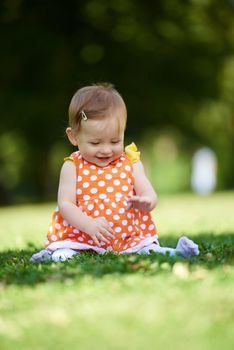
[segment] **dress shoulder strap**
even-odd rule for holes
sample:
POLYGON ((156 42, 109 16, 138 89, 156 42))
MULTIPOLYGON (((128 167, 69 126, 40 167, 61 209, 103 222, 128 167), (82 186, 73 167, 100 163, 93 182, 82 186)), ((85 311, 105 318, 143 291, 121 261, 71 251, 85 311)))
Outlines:
POLYGON ((77 169, 79 168, 79 165, 81 161, 81 157, 82 158, 79 151, 75 151, 77 152, 73 152, 70 156, 64 158, 64 161, 70 161, 74 162, 77 169))
POLYGON ((132 164, 138 162, 140 159, 140 153, 137 148, 137 147, 133 141, 131 144, 125 147, 125 153, 129 159, 131 163, 132 164))

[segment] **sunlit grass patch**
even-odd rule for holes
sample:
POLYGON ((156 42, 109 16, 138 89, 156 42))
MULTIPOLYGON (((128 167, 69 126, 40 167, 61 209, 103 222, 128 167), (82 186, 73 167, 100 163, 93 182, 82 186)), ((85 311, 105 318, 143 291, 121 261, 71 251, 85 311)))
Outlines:
POLYGON ((233 201, 233 193, 223 193, 201 198, 190 194, 169 196, 160 198, 158 207, 153 213, 157 224, 161 246, 175 246, 179 236, 186 233, 200 245, 200 255, 189 260, 185 260, 179 256, 171 257, 154 253, 150 255, 117 255, 109 253, 102 256, 92 252, 83 252, 69 261, 58 263, 51 262, 36 264, 29 263, 30 256, 42 246, 54 204, 10 207, 0 209, 1 226, 0 231, 1 245, 0 256, 0 348, 4 350, 21 349, 49 350, 55 347, 62 350, 69 347, 83 349, 153 349, 188 349, 232 349, 234 338, 233 334, 234 322, 234 219, 232 215, 233 201))

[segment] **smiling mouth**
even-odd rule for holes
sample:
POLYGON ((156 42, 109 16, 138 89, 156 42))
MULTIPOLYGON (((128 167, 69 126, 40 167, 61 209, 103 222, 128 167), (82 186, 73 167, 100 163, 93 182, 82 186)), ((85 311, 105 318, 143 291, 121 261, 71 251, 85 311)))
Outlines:
POLYGON ((110 162, 112 159, 112 157, 97 157, 98 161, 102 163, 110 162))
POLYGON ((107 160, 108 160, 112 157, 96 157, 100 160, 104 160, 102 161, 107 160))

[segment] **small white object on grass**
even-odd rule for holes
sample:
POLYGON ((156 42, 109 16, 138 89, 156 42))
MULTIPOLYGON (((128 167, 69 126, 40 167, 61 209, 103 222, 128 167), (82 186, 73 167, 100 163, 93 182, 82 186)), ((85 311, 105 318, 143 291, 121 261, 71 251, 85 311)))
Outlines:
POLYGON ((192 169, 191 184, 192 188, 196 193, 204 195, 210 193, 214 191, 216 186, 216 175, 217 161, 215 153, 211 149, 207 147, 203 147, 196 151, 192 159, 192 169))

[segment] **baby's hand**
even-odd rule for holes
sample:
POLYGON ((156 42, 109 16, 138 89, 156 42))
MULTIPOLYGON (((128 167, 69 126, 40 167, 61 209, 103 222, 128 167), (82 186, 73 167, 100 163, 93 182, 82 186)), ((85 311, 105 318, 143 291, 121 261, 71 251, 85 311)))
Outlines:
POLYGON ((139 211, 143 211, 148 212, 152 210, 152 202, 150 198, 151 197, 145 196, 133 196, 127 199, 127 205, 126 210, 128 210, 131 208, 135 208, 141 210, 139 211))
POLYGON ((87 235, 88 233, 93 240, 99 247, 101 246, 100 243, 102 241, 108 244, 110 243, 110 239, 115 239, 114 232, 111 228, 108 223, 104 218, 100 217, 98 218, 94 218, 93 221, 94 225, 88 230, 87 235))

